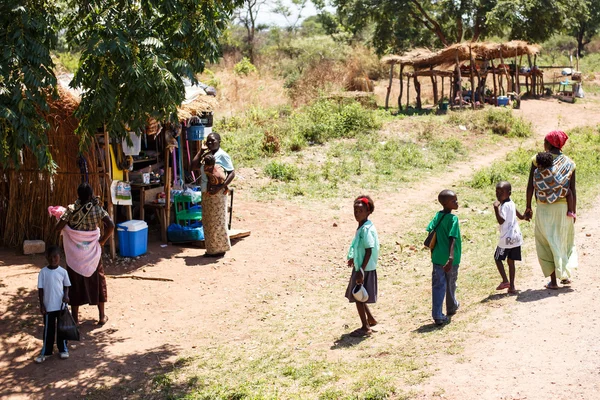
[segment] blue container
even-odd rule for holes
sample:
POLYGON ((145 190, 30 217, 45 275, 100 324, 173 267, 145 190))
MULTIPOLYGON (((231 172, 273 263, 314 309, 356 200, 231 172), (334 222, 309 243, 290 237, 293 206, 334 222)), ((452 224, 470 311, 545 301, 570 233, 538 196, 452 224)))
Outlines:
POLYGON ((509 98, 506 96, 498 96, 497 101, 497 105, 500 106, 507 106, 509 101, 509 98))
POLYGON ((117 225, 117 229, 119 244, 119 254, 124 257, 135 257, 147 253, 148 233, 148 227, 146 221, 132 220, 117 225))
POLYGON ((167 229, 167 234, 169 242, 177 243, 186 242, 201 241, 205 239, 204 234, 203 226, 201 222, 200 222, 187 226, 182 226, 174 223, 170 225, 167 229))
POLYGON ((195 125, 187 128, 187 140, 190 141, 200 141, 204 140, 204 125, 195 125))

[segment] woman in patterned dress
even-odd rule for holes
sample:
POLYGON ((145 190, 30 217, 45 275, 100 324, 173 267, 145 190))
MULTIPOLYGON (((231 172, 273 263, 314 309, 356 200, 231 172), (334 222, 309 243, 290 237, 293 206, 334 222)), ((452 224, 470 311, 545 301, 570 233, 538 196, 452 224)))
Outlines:
POLYGON ((229 155, 220 148, 221 139, 218 133, 213 132, 209 134, 206 141, 207 151, 198 153, 194 158, 192 162, 192 169, 196 169, 200 167, 201 173, 202 209, 206 251, 205 256, 210 257, 222 257, 231 247, 227 229, 227 213, 226 206, 228 185, 234 179, 235 175, 233 164, 229 155), (222 183, 213 185, 209 184, 207 175, 204 170, 204 165, 200 166, 204 157, 209 154, 213 156, 216 165, 221 167, 226 173, 226 178, 222 183))

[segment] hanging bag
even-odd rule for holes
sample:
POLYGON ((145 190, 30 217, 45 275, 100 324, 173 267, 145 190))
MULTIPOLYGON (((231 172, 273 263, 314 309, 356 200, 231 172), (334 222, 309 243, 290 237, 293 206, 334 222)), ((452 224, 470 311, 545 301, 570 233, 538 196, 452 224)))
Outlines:
POLYGON ((63 303, 60 312, 58 320, 58 332, 61 337, 65 340, 72 341, 80 341, 80 334, 76 324, 70 312, 66 303, 63 303))
POLYGON ((352 291, 352 294, 356 301, 363 303, 367 302, 369 298, 369 294, 364 286, 364 281, 365 273, 363 269, 361 268, 358 272, 362 273, 363 279, 363 284, 357 285, 355 285, 352 291))
POLYGON ((444 214, 440 219, 433 229, 428 235, 424 242, 423 245, 431 250, 433 250, 435 246, 437 241, 436 237, 437 237, 436 231, 442 221, 446 215, 450 214, 448 213, 444 213, 444 214))

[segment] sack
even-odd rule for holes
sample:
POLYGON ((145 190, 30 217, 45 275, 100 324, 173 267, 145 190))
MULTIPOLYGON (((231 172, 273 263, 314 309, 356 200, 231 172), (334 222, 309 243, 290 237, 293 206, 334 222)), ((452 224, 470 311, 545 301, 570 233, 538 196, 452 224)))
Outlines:
POLYGON ((70 312, 67 305, 63 304, 61 308, 60 313, 58 319, 58 332, 61 337, 65 340, 72 341, 80 341, 80 333, 70 312))
POLYGON ((424 246, 432 250, 433 250, 436 244, 436 237, 437 235, 435 230, 432 230, 428 235, 424 242, 424 246))

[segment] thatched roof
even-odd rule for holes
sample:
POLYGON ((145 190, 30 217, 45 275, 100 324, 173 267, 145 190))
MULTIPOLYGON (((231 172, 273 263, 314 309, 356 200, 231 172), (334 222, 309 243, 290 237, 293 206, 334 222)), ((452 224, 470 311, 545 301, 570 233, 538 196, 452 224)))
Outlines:
POLYGON ((447 68, 455 65, 457 56, 459 62, 469 61, 472 55, 474 59, 483 60, 489 60, 501 58, 509 59, 523 55, 533 55, 539 53, 541 48, 537 45, 531 45, 522 41, 513 41, 505 43, 477 42, 469 43, 460 43, 452 45, 436 52, 429 52, 418 49, 416 54, 408 53, 402 56, 386 56, 380 61, 385 64, 404 63, 412 66, 416 69, 429 69, 430 67, 441 68, 447 68))
POLYGON ((180 120, 187 119, 194 115, 198 115, 203 112, 215 111, 218 105, 218 101, 214 96, 204 95, 199 95, 194 98, 190 100, 185 102, 178 108, 178 112, 180 120))
POLYGON ((401 56, 395 55, 389 55, 385 56, 381 59, 381 63, 388 65, 393 64, 401 64, 412 65, 413 60, 424 58, 435 54, 434 52, 428 49, 424 48, 417 48, 405 53, 401 56))

